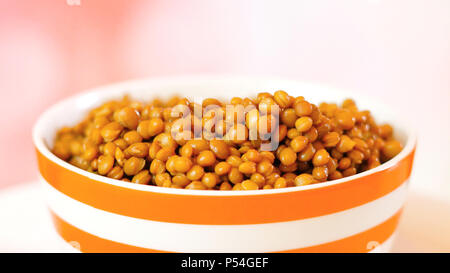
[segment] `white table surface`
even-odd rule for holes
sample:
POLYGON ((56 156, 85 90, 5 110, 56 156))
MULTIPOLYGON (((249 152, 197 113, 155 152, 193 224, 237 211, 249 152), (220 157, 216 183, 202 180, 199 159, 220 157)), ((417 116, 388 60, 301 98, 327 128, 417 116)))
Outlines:
MULTIPOLYGON (((73 252, 74 250, 60 238, 54 229, 41 192, 41 185, 37 182, 31 182, 0 190, 0 252, 73 252)), ((394 252, 450 252, 450 210, 450 202, 438 199, 434 196, 410 191, 407 203, 404 210, 393 249, 394 252)))

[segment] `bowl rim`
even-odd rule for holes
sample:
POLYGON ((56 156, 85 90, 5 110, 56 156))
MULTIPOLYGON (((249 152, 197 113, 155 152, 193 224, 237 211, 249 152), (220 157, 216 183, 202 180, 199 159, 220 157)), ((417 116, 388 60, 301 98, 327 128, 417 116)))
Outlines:
MULTIPOLYGON (((347 93, 342 90, 322 83, 314 83, 277 77, 269 77, 247 76, 225 75, 186 75, 182 76, 148 77, 118 82, 99 86, 83 91, 59 101, 46 109, 43 113, 40 114, 32 129, 32 137, 35 148, 46 158, 56 164, 68 170, 95 181, 105 183, 111 185, 134 190, 173 195, 214 196, 245 196, 275 194, 312 190, 326 188, 336 185, 344 184, 357 179, 377 173, 381 172, 396 165, 413 151, 416 145, 417 139, 415 131, 409 125, 404 118, 400 115, 401 127, 406 135, 406 141, 403 150, 393 158, 377 167, 351 176, 315 184, 277 189, 265 190, 233 191, 203 190, 191 190, 160 187, 156 186, 135 184, 110 178, 89 172, 79 168, 59 158, 50 151, 49 147, 45 144, 44 137, 40 134, 47 125, 48 115, 56 110, 59 106, 86 96, 103 96, 112 90, 121 90, 124 94, 135 86, 146 87, 156 83, 162 84, 171 82, 202 83, 206 84, 212 81, 276 81, 289 82, 295 84, 305 84, 334 90, 342 94, 347 93)), ((358 94, 359 99, 362 97, 369 98, 366 96, 358 94)), ((369 99, 376 102, 373 98, 369 99)), ((391 111, 397 115, 398 113, 391 111)))

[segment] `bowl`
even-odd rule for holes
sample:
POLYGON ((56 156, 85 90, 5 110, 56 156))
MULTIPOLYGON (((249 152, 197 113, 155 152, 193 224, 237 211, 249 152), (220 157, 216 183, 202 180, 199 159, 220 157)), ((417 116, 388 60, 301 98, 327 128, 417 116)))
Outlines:
POLYGON ((415 135, 400 116, 375 100, 326 86, 282 79, 222 76, 186 76, 137 80, 100 87, 64 100, 51 107, 40 116, 33 130, 33 139, 37 155, 39 168, 45 191, 47 203, 57 231, 63 239, 82 252, 374 252, 384 252, 389 251, 403 206, 413 162, 416 140, 415 135), (393 125, 396 136, 405 147, 396 157, 373 169, 348 177, 328 182, 298 187, 259 191, 207 191, 176 189, 134 184, 116 180, 84 171, 56 157, 50 150, 56 131, 63 126, 76 124, 90 109, 110 99, 119 98, 126 94, 137 99, 148 100, 155 97, 166 97, 172 94, 179 94, 198 101, 206 97, 217 97, 250 96, 262 91, 273 92, 280 89, 285 90, 290 94, 301 95, 312 102, 342 102, 344 98, 353 97, 360 109, 369 109, 378 122, 389 122, 393 125))

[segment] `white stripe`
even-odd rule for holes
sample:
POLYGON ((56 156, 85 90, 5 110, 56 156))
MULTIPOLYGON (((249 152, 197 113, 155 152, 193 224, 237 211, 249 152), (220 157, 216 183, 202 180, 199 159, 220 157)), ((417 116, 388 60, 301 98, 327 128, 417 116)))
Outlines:
POLYGON ((44 183, 47 190, 49 207, 62 219, 72 225, 93 235, 117 242, 150 249, 180 252, 262 252, 279 251, 300 248, 326 243, 341 239, 364 231, 380 224, 398 212, 404 203, 407 183, 404 183, 394 191, 378 199, 360 206, 333 214, 300 220, 265 224, 243 225, 198 225, 158 222, 124 216, 97 209, 75 200, 61 193, 46 183, 44 183))

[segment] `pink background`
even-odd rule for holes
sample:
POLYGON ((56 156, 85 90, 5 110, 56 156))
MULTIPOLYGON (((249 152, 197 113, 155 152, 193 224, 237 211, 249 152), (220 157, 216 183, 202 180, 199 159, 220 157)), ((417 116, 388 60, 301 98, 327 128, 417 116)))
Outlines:
POLYGON ((0 187, 37 179, 37 171, 31 137, 31 128, 38 115, 47 107, 59 100, 84 89, 98 85, 137 77, 202 73, 223 73, 283 76, 289 78, 320 82, 370 95, 395 105, 410 116, 419 130, 419 144, 413 179, 414 187, 446 196, 450 193, 450 137, 450 0, 412 1, 357 0, 353 1, 248 1, 212 1, 167 1, 81 0, 79 6, 68 5, 66 0, 14 1, 1 0, 0 5, 0 121, 2 128, 0 135, 0 187))

